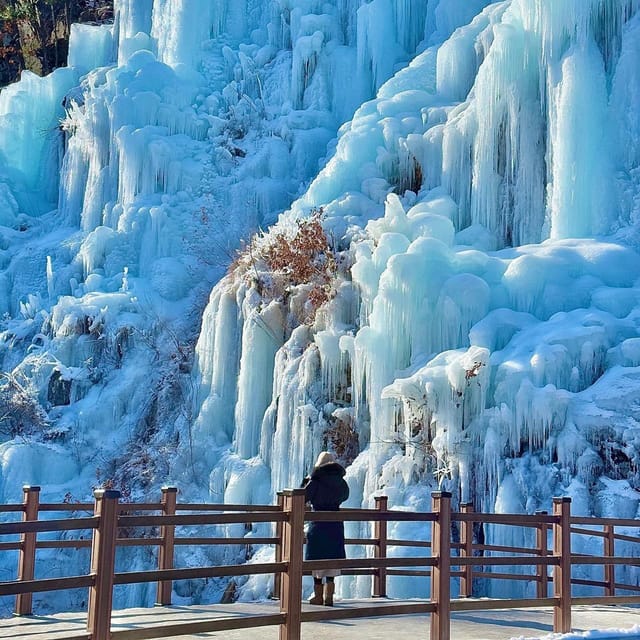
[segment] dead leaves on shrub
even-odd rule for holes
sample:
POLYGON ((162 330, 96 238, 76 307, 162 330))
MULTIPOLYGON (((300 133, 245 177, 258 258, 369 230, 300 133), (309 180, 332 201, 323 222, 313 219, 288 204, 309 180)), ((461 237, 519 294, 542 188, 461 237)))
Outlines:
POLYGON ((322 224, 323 212, 321 208, 313 211, 308 218, 297 220, 295 229, 273 232, 255 239, 242 253, 231 269, 241 269, 265 299, 279 299, 286 303, 294 289, 303 285, 309 285, 307 294, 306 315, 301 320, 308 323, 313 321, 316 311, 334 295, 334 283, 338 269, 336 257, 322 224))

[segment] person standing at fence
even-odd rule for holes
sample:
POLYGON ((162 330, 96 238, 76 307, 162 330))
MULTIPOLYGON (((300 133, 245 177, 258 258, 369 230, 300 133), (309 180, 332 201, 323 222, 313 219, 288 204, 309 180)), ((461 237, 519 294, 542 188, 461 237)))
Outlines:
MULTIPOLYGON (((349 498, 349 487, 344 479, 345 469, 335 459, 331 453, 325 451, 320 453, 309 479, 304 484, 306 501, 311 504, 315 511, 338 511, 341 503, 349 498)), ((307 542, 305 556, 305 560, 342 559, 346 558, 344 539, 344 523, 333 521, 319 521, 310 523, 307 533, 307 542)), ((314 587, 314 595, 309 599, 309 604, 332 606, 335 587, 334 578, 340 574, 340 570, 313 571, 314 587)))

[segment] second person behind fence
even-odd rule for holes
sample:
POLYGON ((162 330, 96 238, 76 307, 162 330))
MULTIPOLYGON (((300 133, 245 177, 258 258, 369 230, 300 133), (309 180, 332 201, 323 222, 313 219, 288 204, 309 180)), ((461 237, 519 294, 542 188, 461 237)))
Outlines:
MULTIPOLYGON (((349 487, 344 479, 345 469, 335 459, 331 453, 325 451, 320 453, 308 481, 305 485, 305 497, 315 511, 338 511, 341 503, 349 498, 349 487)), ((341 559, 346 558, 344 539, 344 523, 336 521, 315 521, 310 523, 307 533, 306 560, 341 559)), ((314 594, 309 601, 310 604, 332 606, 335 587, 334 577, 340 574, 340 570, 313 570, 314 594)))

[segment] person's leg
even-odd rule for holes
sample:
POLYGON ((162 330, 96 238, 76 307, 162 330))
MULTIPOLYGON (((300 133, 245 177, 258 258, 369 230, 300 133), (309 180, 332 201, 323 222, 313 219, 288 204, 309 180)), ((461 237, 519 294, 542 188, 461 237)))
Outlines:
POLYGON ((323 592, 324 599, 323 604, 326 606, 333 606, 333 600, 335 589, 334 577, 329 575, 326 579, 326 583, 324 586, 324 594, 323 592))
POLYGON ((309 600, 309 604, 318 605, 323 605, 323 589, 322 578, 314 576, 314 594, 309 600))

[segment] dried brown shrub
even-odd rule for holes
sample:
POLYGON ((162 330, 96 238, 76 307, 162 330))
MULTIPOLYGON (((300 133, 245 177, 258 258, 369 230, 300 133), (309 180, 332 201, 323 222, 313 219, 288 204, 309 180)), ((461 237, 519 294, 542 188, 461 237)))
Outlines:
POLYGON ((265 298, 287 300, 293 289, 301 285, 309 284, 306 307, 308 312, 302 320, 306 322, 312 320, 318 308, 331 299, 333 292, 333 283, 337 274, 338 266, 335 253, 322 224, 323 210, 319 208, 311 212, 309 217, 296 221, 295 229, 273 232, 265 236, 255 238, 244 250, 234 262, 231 268, 233 272, 243 272, 245 277, 254 285, 265 298))
POLYGON ((325 279, 335 274, 335 258, 322 224, 322 208, 313 212, 309 218, 298 220, 295 235, 289 237, 283 232, 276 233, 271 242, 263 251, 263 257, 271 270, 289 278, 289 284, 294 285, 312 281, 317 278, 325 279))
POLYGON ((347 465, 351 464, 360 452, 359 435, 352 420, 348 419, 335 419, 324 435, 325 439, 325 446, 329 446, 333 450, 340 461, 347 465))

